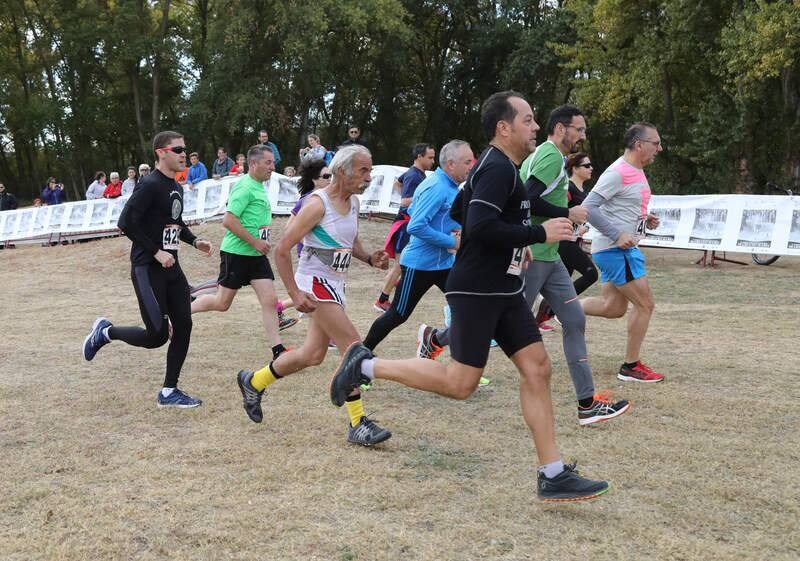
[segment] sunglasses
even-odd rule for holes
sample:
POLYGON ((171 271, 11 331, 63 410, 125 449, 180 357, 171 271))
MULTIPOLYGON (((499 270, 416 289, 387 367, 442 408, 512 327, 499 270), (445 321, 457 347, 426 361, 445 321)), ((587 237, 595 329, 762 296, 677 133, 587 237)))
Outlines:
POLYGON ((357 134, 360 132, 356 129, 352 129, 354 130, 347 131, 351 134, 357 134))
POLYGON ((324 173, 326 174, 322 174, 317 178, 320 179, 329 179, 333 176, 332 175, 331 173, 324 173))
POLYGON ((590 163, 585 163, 587 164, 581 164, 574 167, 592 168, 594 166, 590 163))
POLYGON ((161 149, 164 150, 172 152, 176 154, 181 154, 185 153, 187 149, 186 148, 185 146, 176 146, 172 147, 166 147, 161 149))

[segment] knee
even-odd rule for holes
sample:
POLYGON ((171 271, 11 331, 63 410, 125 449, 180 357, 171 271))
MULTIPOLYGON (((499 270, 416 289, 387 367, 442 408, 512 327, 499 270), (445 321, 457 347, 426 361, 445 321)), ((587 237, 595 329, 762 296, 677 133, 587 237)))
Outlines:
POLYGON ((530 363, 524 371, 520 372, 521 383, 535 386, 550 385, 552 371, 550 362, 548 358, 530 363))
POLYGON ((468 383, 463 380, 454 380, 451 386, 450 397, 459 400, 466 400, 474 393, 477 387, 477 383, 468 383))
POLYGON ((576 299, 567 306, 565 311, 561 309, 560 314, 557 313, 558 318, 562 323, 565 333, 569 330, 577 330, 581 332, 585 332, 586 320, 586 316, 580 301, 576 299))
POLYGON ((655 300, 651 297, 645 299, 640 306, 642 310, 650 315, 652 315, 655 309, 655 300))
POLYGON ((157 348, 162 346, 168 341, 169 337, 169 333, 168 328, 165 323, 164 326, 157 332, 153 332, 149 333, 146 341, 144 347, 150 349, 157 348))
POLYGON ((305 367, 316 366, 320 365, 323 362, 326 355, 326 349, 322 349, 318 350, 314 350, 306 353, 303 355, 305 367))
POLYGON ((232 302, 233 301, 217 300, 215 303, 215 309, 216 311, 225 312, 229 310, 231 306, 232 302))
POLYGON ((584 271, 583 275, 587 282, 591 284, 596 283, 599 277, 597 269, 594 267, 590 267, 584 271))
POLYGON ((607 317, 613 319, 622 318, 627 311, 627 305, 625 306, 617 306, 609 310, 607 317))

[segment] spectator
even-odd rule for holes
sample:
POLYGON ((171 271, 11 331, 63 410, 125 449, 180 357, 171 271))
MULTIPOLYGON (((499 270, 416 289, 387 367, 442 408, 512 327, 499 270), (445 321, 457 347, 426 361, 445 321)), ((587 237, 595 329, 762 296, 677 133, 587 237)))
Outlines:
POLYGON ((190 154, 191 167, 190 165, 187 178, 187 186, 190 190, 194 188, 196 184, 204 180, 208 179, 208 174, 206 166, 199 160, 199 154, 195 152, 190 154))
POLYGON ((259 143, 266 146, 270 147, 275 157, 275 169, 278 170, 281 159, 277 146, 272 142, 270 142, 268 134, 266 130, 260 130, 259 133, 259 143))
POLYGON ((47 185, 41 190, 41 196, 43 204, 48 205, 55 205, 63 203, 66 199, 66 195, 63 184, 58 184, 53 176, 48 179, 47 185))
POLYGON ((356 126, 350 126, 348 130, 348 138, 339 146, 355 145, 353 144, 361 145, 367 147, 367 144, 361 138, 360 133, 360 129, 356 126))
MULTIPOLYGON (((86 195, 86 199, 90 200, 102 198, 104 194, 106 186, 106 174, 102 171, 97 171, 95 175, 95 179, 87 188, 86 195)), ((43 199, 49 204, 43 192, 43 199)))
POLYGON ((136 167, 130 166, 127 170, 127 176, 126 180, 122 184, 122 189, 121 196, 126 197, 130 195, 135 187, 137 182, 136 175, 136 167))
POLYGON ((292 166, 286 166, 284 169, 283 175, 287 177, 295 177, 297 172, 296 173, 296 169, 292 166))
POLYGON ((229 174, 233 175, 245 174, 245 164, 246 158, 244 154, 238 154, 236 158, 236 163, 231 169, 229 174))
POLYGON ((42 199, 37 197, 33 201, 33 207, 42 207, 43 205, 42 199))
POLYGON ((151 169, 149 165, 145 163, 141 163, 139 167, 139 178, 137 182, 137 184, 145 177, 149 174, 151 169))
POLYGON ((111 199, 120 197, 122 193, 122 184, 120 181, 119 172, 111 172, 110 177, 110 183, 106 187, 103 194, 103 198, 111 199))
POLYGON ((17 209, 18 204, 15 196, 12 194, 6 191, 5 186, 0 182, 0 211, 11 210, 17 209))
POLYGON ((224 177, 230 174, 230 171, 234 164, 233 160, 227 156, 226 150, 222 147, 219 147, 217 151, 217 157, 212 166, 212 178, 217 179, 224 177))
POLYGON ((324 159, 327 151, 325 147, 321 145, 320 138, 317 134, 308 134, 307 139, 308 147, 302 148, 299 153, 301 164, 307 160, 320 159, 324 159))

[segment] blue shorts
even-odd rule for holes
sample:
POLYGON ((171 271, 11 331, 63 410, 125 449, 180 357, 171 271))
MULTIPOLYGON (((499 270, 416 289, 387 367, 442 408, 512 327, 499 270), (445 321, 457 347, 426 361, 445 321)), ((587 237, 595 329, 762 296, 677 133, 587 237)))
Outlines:
POLYGON ((636 247, 627 249, 613 248, 600 251, 592 254, 592 258, 599 269, 601 273, 601 282, 611 282, 616 286, 621 286, 638 278, 646 276, 645 259, 643 253, 636 247))

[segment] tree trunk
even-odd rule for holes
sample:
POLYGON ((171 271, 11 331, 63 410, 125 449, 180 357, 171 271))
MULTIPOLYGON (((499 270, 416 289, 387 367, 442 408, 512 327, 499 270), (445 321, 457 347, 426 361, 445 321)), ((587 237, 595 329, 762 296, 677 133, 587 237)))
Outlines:
POLYGON ((156 133, 160 129, 159 124, 160 118, 159 102, 160 84, 160 72, 166 34, 167 33, 171 0, 163 0, 160 29, 159 34, 154 49, 152 67, 152 85, 153 89, 152 112, 152 130, 156 133))

